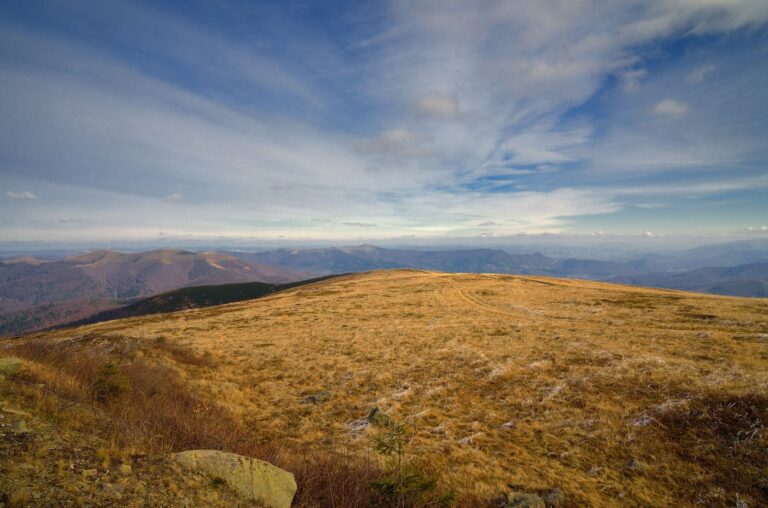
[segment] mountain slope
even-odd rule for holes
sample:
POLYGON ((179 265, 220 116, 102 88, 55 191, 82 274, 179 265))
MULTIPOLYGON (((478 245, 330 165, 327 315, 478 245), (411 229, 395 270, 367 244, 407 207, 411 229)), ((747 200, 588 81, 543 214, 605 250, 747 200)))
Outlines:
POLYGON ((539 253, 525 254, 511 254, 501 250, 487 249, 421 250, 386 249, 368 245, 354 247, 314 249, 281 249, 259 253, 237 252, 229 253, 244 260, 253 261, 321 274, 344 273, 381 269, 408 268, 453 272, 478 273, 509 273, 566 276, 581 276, 598 279, 623 274, 645 273, 649 271, 645 261, 623 262, 550 258, 539 253))
POLYGON ((249 438, 301 450, 340 450, 362 457, 370 455, 370 438, 379 432, 365 418, 374 407, 407 426, 407 456, 424 461, 441 477, 440 483, 462 495, 492 499, 511 488, 527 493, 558 489, 566 506, 643 506, 736 505, 737 499, 751 507, 768 502, 765 492, 768 437, 768 317, 768 300, 724 297, 545 277, 437 273, 408 270, 395 270, 343 276, 250 301, 183 312, 140 317, 51 332, 0 344, 24 354, 24 345, 42 339, 48 346, 73 347, 79 356, 93 349, 123 355, 118 360, 127 370, 134 361, 130 351, 147 350, 139 358, 165 361, 180 372, 194 394, 219 404, 250 430, 249 438))
POLYGON ((657 273, 635 276, 615 277, 612 281, 622 283, 644 286, 660 287, 718 294, 758 297, 768 297, 768 262, 763 262, 731 267, 708 267, 680 273, 657 273))
POLYGON ((487 249, 467 249, 434 251, 387 249, 366 245, 354 247, 315 249, 283 249, 254 253, 232 252, 231 254, 245 260, 252 260, 293 269, 322 274, 353 272, 379 269, 408 268, 467 273, 498 273, 540 275, 601 280, 652 287, 670 288, 725 295, 759 297, 768 296, 768 262, 715 268, 709 267, 683 272, 671 268, 689 263, 697 266, 701 259, 751 259, 766 254, 761 242, 738 242, 724 246, 709 246, 689 251, 694 259, 684 262, 680 259, 665 260, 648 257, 623 262, 573 258, 561 259, 548 257, 538 253, 528 254, 511 254, 501 250, 487 249))
POLYGON ((204 285, 254 281, 281 283, 307 278, 306 274, 298 271, 270 266, 260 263, 248 263, 233 257, 217 253, 196 253, 180 250, 163 250, 128 254, 105 250, 101 250, 50 262, 15 260, 0 263, 0 335, 25 331, 80 319, 104 309, 121 305, 127 300, 190 285, 204 285))
POLYGON ((252 282, 188 287, 166 292, 136 301, 128 305, 100 312, 81 320, 63 326, 79 326, 117 319, 172 312, 197 308, 207 307, 260 298, 281 291, 308 284, 319 282, 336 276, 332 275, 324 277, 283 284, 277 284, 262 282, 252 282))

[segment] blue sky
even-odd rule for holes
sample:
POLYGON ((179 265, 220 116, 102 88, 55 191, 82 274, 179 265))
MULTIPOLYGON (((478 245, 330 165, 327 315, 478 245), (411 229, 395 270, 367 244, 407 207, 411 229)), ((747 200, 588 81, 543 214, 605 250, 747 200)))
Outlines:
POLYGON ((765 0, 531 1, 253 2, 9 1, 0 8, 0 238, 7 241, 91 241, 165 238, 300 239, 335 240, 411 238, 430 239, 553 233, 569 235, 768 235, 768 4, 765 0))

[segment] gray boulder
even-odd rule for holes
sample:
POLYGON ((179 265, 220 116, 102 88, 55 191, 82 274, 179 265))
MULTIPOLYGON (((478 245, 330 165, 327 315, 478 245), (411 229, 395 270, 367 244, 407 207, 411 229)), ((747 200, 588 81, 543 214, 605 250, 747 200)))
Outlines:
POLYGON ((286 508, 290 507, 297 488, 293 474, 264 461, 236 454, 214 450, 191 450, 175 454, 175 460, 185 468, 203 473, 209 476, 222 481, 246 498, 256 501, 269 508, 286 508))

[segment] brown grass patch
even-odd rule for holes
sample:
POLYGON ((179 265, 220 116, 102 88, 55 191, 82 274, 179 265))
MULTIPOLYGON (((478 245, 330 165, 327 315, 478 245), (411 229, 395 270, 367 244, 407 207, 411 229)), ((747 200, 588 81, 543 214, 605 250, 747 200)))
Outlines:
MULTIPOLYGON (((381 505, 380 495, 370 487, 383 474, 375 457, 311 448, 289 449, 276 442, 264 442, 217 404, 209 402, 191 393, 188 386, 174 369, 137 358, 130 358, 102 351, 85 354, 71 343, 53 344, 42 340, 24 342, 13 348, 13 353, 25 359, 28 367, 17 376, 18 381, 32 385, 44 383, 42 398, 56 397, 60 400, 94 405, 102 416, 100 421, 104 437, 119 447, 140 450, 144 453, 163 453, 193 449, 219 449, 266 460, 293 473, 299 486, 295 500, 297 506, 317 506, 352 507, 381 505)), ((175 352, 173 358, 189 358, 177 344, 170 349, 164 345, 162 350, 175 352)), ((44 399, 37 405, 60 411, 61 406, 44 399)))
MULTIPOLYGON (((183 313, 183 326, 175 325, 178 316, 112 322, 79 329, 52 332, 43 336, 53 344, 86 332, 91 338, 70 346, 86 355, 110 354, 122 358, 119 369, 132 379, 131 369, 170 367, 192 399, 178 398, 183 407, 167 416, 174 421, 190 417, 194 432, 165 423, 147 424, 158 443, 211 443, 270 456, 305 478, 299 483, 328 485, 321 459, 298 460, 300 454, 328 454, 334 464, 349 464, 351 479, 358 460, 369 463, 371 429, 352 433, 350 425, 376 407, 411 427, 410 458, 421 457, 441 475, 441 483, 465 499, 493 499, 511 487, 535 493, 558 487, 572 506, 735 504, 737 497, 753 507, 764 501, 756 485, 768 476, 765 465, 749 453, 765 448, 761 430, 749 442, 728 436, 728 430, 753 421, 764 407, 760 400, 752 400, 756 412, 749 413, 745 400, 768 387, 768 357, 763 336, 768 328, 768 300, 751 300, 671 292, 581 281, 395 271, 355 275, 326 281, 322 291, 298 293, 183 313), (213 403, 232 420, 221 423, 203 409, 213 403), (306 404, 307 393, 330 393, 325 401, 306 404), (238 436, 239 428, 246 431, 236 444, 220 432, 238 436), (726 477, 729 467, 743 477, 738 482, 726 477), (687 413, 670 403, 688 399, 687 413), (151 337, 166 335, 168 344, 155 344, 151 337), (661 422, 658 408, 674 411, 661 422), (707 456, 687 452, 708 449, 707 456), (259 447, 279 442, 279 449, 259 447)), ((62 390, 77 393, 93 379, 68 368, 62 390)), ((148 372, 148 384, 164 383, 164 372, 148 372)), ((336 502, 334 490, 316 496, 326 504, 336 502)), ((56 376, 47 363, 35 375, 56 376)), ((125 417, 135 422, 146 408, 125 417)), ((339 483, 355 481, 333 472, 339 483)), ((106 356, 90 371, 99 372, 106 356)), ((145 394, 151 389, 132 381, 145 394)), ((141 408, 142 400, 125 399, 141 408)))
POLYGON ((764 483, 768 480, 765 476, 768 472, 768 395, 753 393, 734 395, 715 393, 697 396, 676 404, 660 408, 654 413, 662 438, 681 459, 703 468, 707 475, 701 479, 701 489, 709 482, 730 491, 752 496, 754 500, 768 503, 768 492, 764 483), (759 475, 763 475, 762 484, 759 475))

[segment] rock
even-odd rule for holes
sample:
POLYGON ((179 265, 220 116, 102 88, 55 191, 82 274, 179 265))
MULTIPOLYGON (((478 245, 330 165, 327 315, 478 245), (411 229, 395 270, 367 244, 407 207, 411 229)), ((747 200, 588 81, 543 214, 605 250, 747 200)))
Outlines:
POLYGON ((257 501, 270 508, 286 508, 290 507, 297 488, 293 474, 283 470, 267 462, 231 453, 214 450, 191 450, 175 454, 175 460, 185 468, 204 473, 216 479, 221 480, 246 498, 257 501))
POLYGON ((358 433, 362 432, 370 426, 370 422, 365 418, 361 418, 363 419, 356 420, 349 423, 349 426, 352 433, 358 433))
POLYGON ((4 357, 0 359, 0 374, 7 375, 17 372, 21 369, 22 363, 21 359, 14 357, 4 357))
POLYGON ((303 402, 306 403, 317 404, 323 402, 327 400, 331 397, 330 393, 326 391, 321 391, 316 393, 308 395, 309 396, 304 397, 303 402))
POLYGON ((121 464, 118 468, 119 473, 124 474, 122 475, 127 475, 132 473, 132 469, 131 465, 125 464, 121 464))
POLYGON ((20 420, 15 424, 14 429, 14 433, 17 434, 29 434, 32 432, 27 425, 25 420, 20 420))
POLYGON ((504 504, 504 508, 546 508, 544 500, 539 496, 535 494, 522 492, 512 492, 507 495, 507 498, 504 504))
POLYGON ((464 446, 473 446, 477 444, 478 440, 480 440, 486 435, 482 432, 478 432, 472 435, 467 436, 457 441, 459 445, 464 446))
POLYGON ((646 467, 644 463, 634 458, 632 458, 625 464, 624 469, 625 473, 640 473, 644 471, 646 467))
POLYGON ((392 418, 377 407, 374 407, 369 413, 366 418, 369 423, 374 426, 379 427, 389 427, 392 423, 392 418))
POLYGON ((96 469, 85 469, 82 471, 82 475, 84 478, 88 478, 96 476, 98 474, 98 470, 96 469))
POLYGON ((124 488, 120 485, 109 483, 105 483, 103 486, 103 490, 106 495, 112 498, 117 499, 121 499, 123 494, 124 488))
POLYGON ((558 508, 564 504, 564 496, 562 492, 559 488, 555 488, 541 493, 541 497, 547 507, 548 508, 558 508))
POLYGON ((500 427, 501 430, 508 430, 513 429, 517 426, 515 421, 508 421, 503 424, 500 427))

